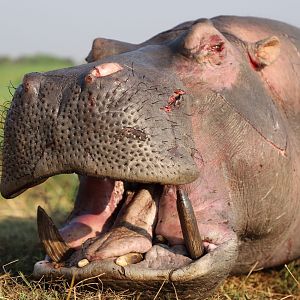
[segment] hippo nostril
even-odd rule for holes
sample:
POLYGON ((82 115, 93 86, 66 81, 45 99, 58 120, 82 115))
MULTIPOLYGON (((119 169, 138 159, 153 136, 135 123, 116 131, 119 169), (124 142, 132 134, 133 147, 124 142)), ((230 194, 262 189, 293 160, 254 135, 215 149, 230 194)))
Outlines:
POLYGON ((42 75, 39 73, 36 72, 27 74, 23 77, 23 81, 22 83, 24 92, 27 93, 31 93, 37 95, 40 87, 41 79, 42 75))
POLYGON ((84 79, 84 82, 87 84, 91 84, 95 81, 96 77, 92 74, 87 74, 84 79))

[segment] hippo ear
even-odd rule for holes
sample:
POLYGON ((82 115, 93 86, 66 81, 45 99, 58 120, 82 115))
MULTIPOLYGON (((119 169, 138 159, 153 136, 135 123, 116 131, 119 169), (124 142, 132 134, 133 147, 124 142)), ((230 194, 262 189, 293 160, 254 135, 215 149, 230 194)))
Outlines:
POLYGON ((248 45, 248 51, 251 61, 257 69, 261 69, 273 63, 278 57, 280 53, 280 41, 277 36, 274 36, 267 38, 248 45))
POLYGON ((206 20, 193 25, 186 35, 183 40, 182 47, 183 54, 189 58, 193 58, 199 63, 203 62, 208 61, 213 64, 218 65, 222 64, 227 55, 229 46, 227 41, 223 35, 217 30, 209 20, 206 20))
POLYGON ((101 38, 96 38, 93 42, 91 51, 89 53, 85 60, 89 63, 95 61, 99 60, 105 57, 114 55, 134 50, 134 49, 138 48, 138 45, 136 45, 119 41, 101 38))

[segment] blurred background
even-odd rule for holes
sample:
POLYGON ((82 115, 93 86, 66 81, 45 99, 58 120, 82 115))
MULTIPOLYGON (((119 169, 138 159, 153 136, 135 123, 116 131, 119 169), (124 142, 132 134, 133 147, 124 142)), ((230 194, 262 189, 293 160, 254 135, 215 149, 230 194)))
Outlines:
POLYGON ((299 11, 300 5, 299 0, 274 1, 270 0, 250 0, 246 1, 230 0, 223 1, 217 0, 210 1, 192 0, 181 1, 177 0, 163 0, 141 1, 137 0, 117 1, 91 0, 87 1, 71 0, 53 0, 49 1, 41 0, 28 0, 24 1, 10 0, 0 0, 0 55, 8 55, 14 57, 18 57, 25 54, 46 53, 63 57, 68 57, 81 63, 89 51, 92 40, 98 36, 136 43, 141 42, 157 33, 170 28, 182 22, 203 17, 209 18, 219 15, 247 15, 277 19, 300 27, 299 11))
MULTIPOLYGON (((134 43, 139 43, 162 31, 167 30, 185 21, 205 17, 209 18, 219 15, 238 15, 263 17, 275 19, 300 27, 299 8, 300 10, 300 0, 273 1, 269 0, 247 0, 206 1, 186 0, 142 1, 138 0, 114 1, 45 0, 0 0, 0 110, 4 116, 15 89, 21 81, 24 74, 28 72, 56 69, 83 63, 90 49, 94 37, 104 37, 134 43)), ((16 285, 1 281, 1 273, 6 274, 8 270, 13 274, 30 274, 34 263, 44 257, 36 235, 35 215, 37 205, 42 205, 59 225, 61 224, 72 207, 72 202, 76 191, 77 179, 75 175, 60 175, 52 178, 43 184, 27 191, 15 199, 5 200, 0 197, 0 297, 6 291, 11 292, 16 285)), ((230 281, 222 288, 226 290, 227 299, 282 299, 279 297, 297 297, 299 290, 297 283, 289 274, 285 268, 277 272, 271 271, 247 279, 250 285, 244 285, 245 278, 230 281), (257 288, 262 292, 258 295, 253 292, 257 288), (266 297, 269 292, 270 298, 266 297)), ((289 268, 299 278, 300 271, 298 264, 292 264, 289 268)), ((16 289, 23 289, 19 285, 16 289)))
POLYGON ((253 0, 247 1, 229 0, 225 1, 169 0, 161 1, 157 0, 147 1, 132 0, 128 1, 107 1, 91 0, 87 1, 71 0, 53 0, 49 1, 41 0, 29 0, 25 1, 9 0, 0 0, 0 101, 9 101, 11 97, 8 88, 12 83, 15 87, 20 81, 23 73, 51 69, 83 63, 90 49, 93 39, 97 37, 104 37, 134 43, 139 43, 162 31, 172 28, 182 22, 203 17, 209 18, 219 15, 239 15, 265 17, 280 20, 296 26, 300 26, 299 12, 300 4, 299 0, 274 1, 270 0, 253 0))
POLYGON ((87 1, 71 0, 53 0, 49 1, 41 0, 28 0, 24 1, 10 0, 0 0, 0 102, 9 101, 11 97, 8 87, 12 85, 16 86, 20 81, 24 73, 32 71, 41 71, 83 63, 90 49, 93 39, 97 37, 104 37, 134 43, 139 43, 162 31, 172 28, 182 22, 203 17, 209 18, 219 15, 236 15, 266 17, 283 21, 296 26, 300 26, 299 12, 300 4, 299 0, 274 1, 270 0, 251 0, 247 1, 229 0, 224 1, 170 0, 161 1, 157 0, 147 1, 130 0, 126 1, 107 1, 91 0, 87 1))

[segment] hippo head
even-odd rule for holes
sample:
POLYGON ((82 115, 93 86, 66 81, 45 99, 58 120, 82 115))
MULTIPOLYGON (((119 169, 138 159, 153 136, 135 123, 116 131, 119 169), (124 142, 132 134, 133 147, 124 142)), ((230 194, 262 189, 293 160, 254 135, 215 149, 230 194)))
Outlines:
MULTIPOLYGON (((42 208, 38 210, 39 235, 47 253, 46 260, 35 264, 35 276, 75 278, 79 280, 98 276, 109 286, 139 291, 147 290, 154 295, 160 289, 166 293, 176 292, 180 298, 202 299, 208 296, 228 274, 237 271, 236 263, 240 253, 239 238, 252 234, 256 223, 246 219, 250 212, 243 209, 246 200, 257 197, 249 191, 253 180, 253 171, 260 162, 254 155, 255 145, 268 145, 262 149, 263 156, 277 157, 285 151, 286 140, 281 118, 269 95, 261 84, 256 70, 272 63, 278 55, 279 41, 274 37, 249 45, 228 33, 219 31, 212 21, 200 20, 194 23, 186 23, 159 35, 140 45, 134 45, 103 39, 96 39, 85 65, 43 73, 25 74, 22 84, 17 88, 5 122, 1 192, 4 197, 11 198, 57 174, 66 173, 78 173, 80 183, 73 211, 61 229, 57 229, 42 208)), ((242 271, 247 270, 249 266, 247 261, 239 264, 242 271)))

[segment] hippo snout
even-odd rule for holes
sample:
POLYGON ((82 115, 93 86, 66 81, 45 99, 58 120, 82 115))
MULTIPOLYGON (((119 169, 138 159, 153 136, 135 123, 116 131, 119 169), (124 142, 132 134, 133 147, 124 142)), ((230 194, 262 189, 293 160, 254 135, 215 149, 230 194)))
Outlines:
POLYGON ((61 71, 41 74, 34 73, 25 75, 21 89, 16 94, 6 120, 6 131, 5 144, 3 153, 5 162, 2 180, 2 193, 7 197, 15 195, 18 191, 33 185, 54 174, 74 172, 96 176, 105 176, 139 182, 182 183, 192 182, 197 176, 197 170, 193 161, 193 141, 189 136, 180 137, 181 143, 177 142, 181 129, 189 133, 191 125, 188 119, 184 117, 183 112, 189 113, 189 96, 184 94, 182 104, 170 115, 163 109, 169 98, 182 85, 173 78, 171 84, 164 79, 158 83, 151 73, 147 79, 147 73, 127 69, 121 70, 120 64, 106 63, 99 66, 92 64, 83 66, 86 71, 69 70, 70 75, 61 75, 61 71), (11 144, 15 145, 16 153, 12 153, 11 144), (28 118, 26 128, 21 124, 28 118), (179 127, 179 120, 183 120, 179 127), (21 145, 25 146, 19 151, 21 145))

